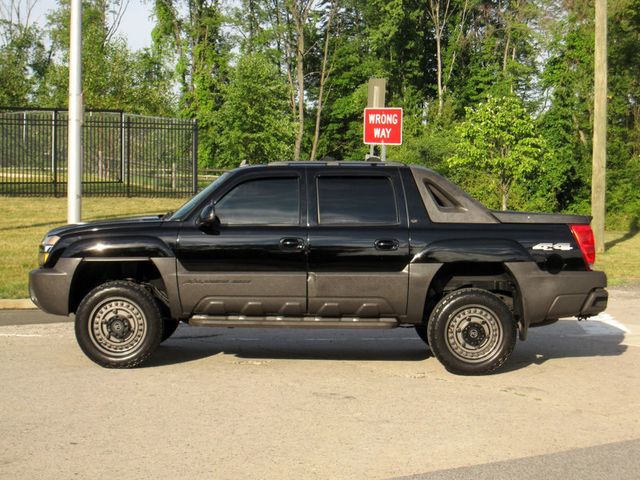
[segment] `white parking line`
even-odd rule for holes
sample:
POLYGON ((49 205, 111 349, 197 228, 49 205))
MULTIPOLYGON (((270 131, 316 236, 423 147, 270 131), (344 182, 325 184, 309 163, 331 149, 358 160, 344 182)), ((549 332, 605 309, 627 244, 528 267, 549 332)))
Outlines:
MULTIPOLYGON (((417 337, 360 337, 356 340, 363 341, 404 341, 411 340, 409 341, 417 340, 421 340, 417 337)), ((353 341, 353 338, 305 338, 304 341, 317 342, 322 342, 326 341, 330 342, 343 341, 353 341)))
POLYGON ((41 337, 44 335, 38 334, 24 334, 6 333, 0 333, 0 337, 41 337))

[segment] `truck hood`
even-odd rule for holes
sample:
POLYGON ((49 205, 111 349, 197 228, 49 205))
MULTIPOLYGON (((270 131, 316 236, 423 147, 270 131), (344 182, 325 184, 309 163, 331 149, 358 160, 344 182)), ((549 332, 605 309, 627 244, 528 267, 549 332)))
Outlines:
POLYGON ((47 236, 62 236, 72 234, 90 232, 97 232, 109 230, 114 230, 122 228, 125 229, 133 227, 139 227, 146 224, 150 227, 157 226, 163 222, 163 215, 155 215, 153 216, 145 216, 124 218, 109 220, 102 220, 80 224, 66 225, 55 228, 48 232, 47 236))

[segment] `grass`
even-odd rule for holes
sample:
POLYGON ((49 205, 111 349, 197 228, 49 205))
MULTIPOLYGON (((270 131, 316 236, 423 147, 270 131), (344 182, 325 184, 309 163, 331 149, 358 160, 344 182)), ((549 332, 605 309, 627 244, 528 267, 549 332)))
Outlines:
POLYGON ((627 232, 621 232, 613 231, 605 233, 606 249, 604 254, 597 254, 595 269, 606 271, 608 278, 608 282, 610 286, 633 283, 640 283, 640 230, 634 230, 627 232))
MULTIPOLYGON (((0 219, 0 298, 28 298, 28 272, 37 266, 38 246, 45 234, 52 228, 66 223, 66 198, 40 198, 26 197, 22 198, 0 197, 2 212, 0 219)), ((83 221, 140 215, 165 213, 170 210, 175 210, 186 200, 173 198, 106 198, 88 197, 83 199, 82 208, 82 217, 83 221)))
MULTIPOLYGON (((66 198, 23 198, 1 197, 2 213, 0 220, 0 298, 28 298, 27 277, 29 271, 37 266, 37 258, 38 246, 46 232, 52 228, 66 223, 66 198)), ((610 286, 628 283, 640 283, 640 231, 630 232, 606 232, 607 252, 597 256, 596 269, 603 270, 608 274, 610 286)), ((84 221, 128 216, 163 213, 170 210, 175 210, 185 199, 149 198, 102 198, 88 197, 83 200, 82 217, 84 221)))

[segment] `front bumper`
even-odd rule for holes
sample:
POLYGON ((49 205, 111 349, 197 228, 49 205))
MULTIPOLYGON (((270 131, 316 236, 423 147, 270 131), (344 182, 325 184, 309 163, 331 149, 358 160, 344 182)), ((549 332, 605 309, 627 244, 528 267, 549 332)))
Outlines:
POLYGON ((69 302, 70 290, 74 272, 82 260, 78 258, 60 258, 53 268, 43 268, 32 270, 29 274, 29 288, 31 300, 42 310, 47 313, 65 316, 69 314, 69 302))

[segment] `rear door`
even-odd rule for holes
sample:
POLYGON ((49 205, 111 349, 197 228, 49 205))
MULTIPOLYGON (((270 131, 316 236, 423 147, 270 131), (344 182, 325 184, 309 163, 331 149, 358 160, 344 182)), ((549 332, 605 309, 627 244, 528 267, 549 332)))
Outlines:
POLYGON ((194 224, 181 228, 177 250, 179 290, 184 314, 232 315, 261 316, 267 315, 300 316, 306 312, 306 197, 303 171, 276 168, 237 176, 212 197, 220 223, 215 228, 201 229, 194 224))
POLYGON ((398 169, 394 167, 367 168, 339 166, 334 168, 308 169, 309 213, 309 230, 308 261, 309 267, 308 290, 308 308, 310 314, 326 317, 352 316, 357 317, 406 316, 408 283, 409 243, 406 210, 398 169))

